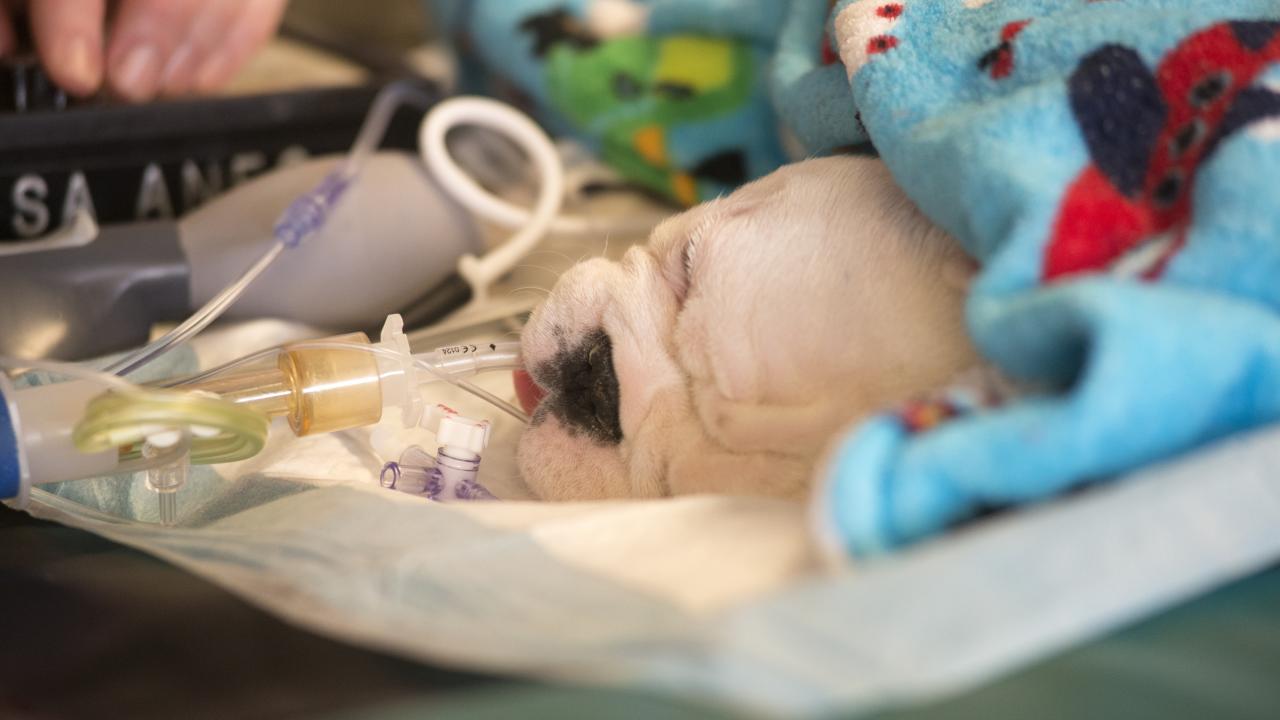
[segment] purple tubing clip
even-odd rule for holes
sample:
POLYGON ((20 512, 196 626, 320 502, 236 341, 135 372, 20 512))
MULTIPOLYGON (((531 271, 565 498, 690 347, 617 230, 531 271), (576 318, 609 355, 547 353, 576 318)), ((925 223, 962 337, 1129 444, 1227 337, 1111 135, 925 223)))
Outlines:
POLYGON ((281 215, 273 229, 274 237, 289 248, 295 247, 322 228, 326 222, 330 213, 350 184, 351 180, 346 174, 339 170, 328 175, 317 187, 293 201, 281 215))
POLYGON ((379 482, 382 487, 440 502, 497 500, 498 498, 477 482, 476 475, 479 465, 479 456, 456 458, 449 455, 442 448, 438 456, 434 457, 418 446, 412 446, 405 451, 399 461, 385 462, 379 477, 379 482))
POLYGON ((402 474, 398 463, 393 461, 385 464, 381 471, 379 480, 382 487, 390 489, 396 489, 396 486, 402 474))

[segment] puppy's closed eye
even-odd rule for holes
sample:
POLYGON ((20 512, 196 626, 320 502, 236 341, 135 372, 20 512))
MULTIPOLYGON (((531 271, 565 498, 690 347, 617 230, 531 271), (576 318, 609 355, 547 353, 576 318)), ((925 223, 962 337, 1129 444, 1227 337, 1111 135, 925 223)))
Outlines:
POLYGON ((781 180, 766 179, 749 184, 729 197, 708 201, 658 227, 651 238, 650 247, 659 263, 661 274, 681 305, 696 288, 699 274, 709 265, 707 259, 713 247, 731 236, 725 229, 736 220, 746 217, 772 203, 784 184, 781 180))
POLYGON ((702 228, 699 228, 699 233, 692 236, 686 242, 682 255, 682 264, 684 268, 686 280, 691 283, 694 272, 697 248, 701 239, 701 232, 702 228))
POLYGON ((688 232, 669 248, 664 257, 660 258, 662 275, 677 297, 678 302, 683 303, 693 288, 697 270, 700 250, 716 218, 714 214, 708 213, 697 223, 690 227, 688 232))

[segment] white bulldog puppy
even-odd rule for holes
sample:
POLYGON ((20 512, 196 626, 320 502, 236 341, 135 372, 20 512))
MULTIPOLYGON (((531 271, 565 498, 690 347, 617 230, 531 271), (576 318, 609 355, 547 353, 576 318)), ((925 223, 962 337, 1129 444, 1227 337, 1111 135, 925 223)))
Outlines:
POLYGON ((620 263, 596 258, 569 269, 530 320, 521 339, 527 372, 544 394, 517 451, 522 475, 534 493, 547 500, 659 497, 695 492, 791 496, 803 495, 824 446, 842 429, 870 413, 935 389, 978 361, 963 325, 962 306, 973 263, 950 237, 928 221, 899 189, 881 161, 869 158, 841 157, 806 161, 782 169, 725 197, 696 207, 656 227, 647 245, 630 249, 620 263))

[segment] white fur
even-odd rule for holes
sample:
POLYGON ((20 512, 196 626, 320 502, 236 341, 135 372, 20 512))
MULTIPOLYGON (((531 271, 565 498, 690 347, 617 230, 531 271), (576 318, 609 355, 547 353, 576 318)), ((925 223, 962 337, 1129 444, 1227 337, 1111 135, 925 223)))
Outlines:
POLYGON ((534 373, 560 350, 600 328, 610 335, 620 390, 621 445, 601 445, 570 431, 552 414, 523 435, 518 453, 522 472, 531 489, 545 499, 641 497, 708 492, 795 496, 806 490, 815 459, 837 430, 865 415, 938 386, 976 361, 963 329, 962 302, 972 264, 951 239, 925 219, 898 188, 879 160, 847 157, 808 161, 787 167, 724 198, 701 205, 658 226, 646 246, 631 249, 619 264, 594 259, 569 270, 531 319, 523 337, 524 358, 534 373))

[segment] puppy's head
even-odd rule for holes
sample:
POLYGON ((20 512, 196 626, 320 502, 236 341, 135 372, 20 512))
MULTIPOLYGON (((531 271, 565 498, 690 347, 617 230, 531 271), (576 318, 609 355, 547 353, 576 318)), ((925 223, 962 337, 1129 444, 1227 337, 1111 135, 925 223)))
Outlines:
POLYGON ((546 393, 518 447, 521 471, 532 490, 545 499, 644 497, 700 492, 794 495, 804 491, 814 458, 836 430, 860 416, 933 387, 973 361, 973 352, 964 334, 961 309, 970 263, 954 243, 918 213, 879 161, 866 158, 835 158, 803 162, 783 169, 726 197, 697 207, 658 226, 646 246, 630 249, 620 263, 592 259, 568 270, 530 321, 522 337, 524 361, 533 379, 546 393))

